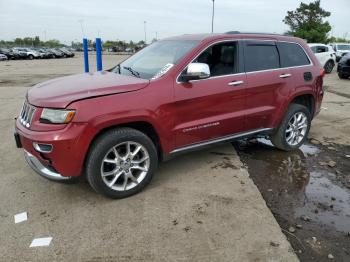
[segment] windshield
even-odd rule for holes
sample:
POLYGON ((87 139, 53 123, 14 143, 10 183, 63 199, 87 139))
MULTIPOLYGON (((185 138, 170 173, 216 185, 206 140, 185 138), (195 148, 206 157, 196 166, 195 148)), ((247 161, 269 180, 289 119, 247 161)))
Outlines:
POLYGON ((350 45, 337 45, 337 49, 340 50, 350 50, 350 45))
POLYGON ((141 50, 120 64, 111 71, 123 75, 129 75, 145 79, 155 79, 163 75, 173 66, 178 63, 181 58, 193 48, 194 48, 199 41, 189 41, 181 40, 183 41, 171 40, 165 40, 156 42, 145 48, 141 50))

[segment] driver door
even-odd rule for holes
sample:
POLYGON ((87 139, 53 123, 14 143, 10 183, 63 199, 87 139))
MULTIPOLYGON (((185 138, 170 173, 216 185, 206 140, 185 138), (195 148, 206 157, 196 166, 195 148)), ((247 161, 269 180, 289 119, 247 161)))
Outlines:
POLYGON ((176 139, 176 147, 179 148, 193 144, 210 141, 244 131, 244 123, 245 117, 244 112, 246 97, 245 98, 246 75, 239 64, 240 49, 238 41, 225 41, 211 46, 199 55, 193 62, 207 63, 211 71, 211 76, 205 79, 195 80, 189 82, 181 81, 181 74, 175 85, 175 125, 174 132, 176 139))

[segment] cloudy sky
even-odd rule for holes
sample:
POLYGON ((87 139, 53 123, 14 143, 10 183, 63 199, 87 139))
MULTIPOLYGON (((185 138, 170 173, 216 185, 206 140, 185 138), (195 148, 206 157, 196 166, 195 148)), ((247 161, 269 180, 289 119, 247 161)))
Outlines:
MULTIPOLYGON (((157 33, 159 38, 186 33, 196 33, 211 32, 211 22, 212 0, 75 0, 0 0, 0 39, 11 40, 17 37, 32 36, 38 35, 43 39, 58 39, 66 43, 82 39, 82 24, 85 36, 91 39, 100 35, 104 40, 109 39, 132 40, 136 41, 144 39, 144 20, 146 23, 147 41, 154 39, 157 33)), ((215 0, 215 19, 214 32, 222 32, 233 30, 282 33, 289 28, 282 21, 288 10, 292 10, 299 6, 300 1, 296 0, 215 0)), ((333 27, 332 35, 344 37, 350 37, 349 17, 350 5, 350 0, 321 0, 321 6, 332 13, 329 21, 333 27)), ((307 3, 311 0, 302 0, 307 3)))

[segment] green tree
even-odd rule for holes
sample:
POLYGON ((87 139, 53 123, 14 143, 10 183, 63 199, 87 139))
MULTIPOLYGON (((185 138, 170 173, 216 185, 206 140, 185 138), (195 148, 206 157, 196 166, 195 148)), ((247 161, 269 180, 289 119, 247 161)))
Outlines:
POLYGON ((35 36, 34 40, 33 41, 33 45, 36 47, 40 46, 41 43, 40 40, 39 36, 35 36))
POLYGON ((324 18, 330 17, 331 13, 321 8, 320 4, 320 0, 316 0, 316 1, 309 4, 301 3, 297 9, 293 11, 288 11, 286 16, 283 21, 286 24, 291 28, 288 34, 305 39, 309 42, 318 43, 326 43, 327 41, 328 34, 331 30, 331 27, 328 21, 324 21, 324 18))

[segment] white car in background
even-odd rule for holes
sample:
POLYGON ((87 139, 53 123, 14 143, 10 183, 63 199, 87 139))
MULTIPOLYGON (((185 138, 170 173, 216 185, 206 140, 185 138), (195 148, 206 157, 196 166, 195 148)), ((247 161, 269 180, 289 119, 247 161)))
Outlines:
POLYGON ((330 44, 333 48, 336 53, 336 62, 340 62, 339 61, 346 53, 350 53, 350 43, 334 43, 330 44))
POLYGON ((314 53, 318 60, 325 70, 326 73, 331 73, 336 63, 336 55, 334 50, 332 46, 330 46, 323 44, 313 43, 309 43, 311 44, 308 44, 312 51, 314 53))
POLYGON ((8 57, 6 55, 2 54, 0 54, 0 61, 8 60, 8 57))
POLYGON ((31 60, 34 59, 41 58, 41 55, 36 51, 29 48, 22 48, 16 47, 12 49, 18 52, 26 55, 26 58, 31 60))

